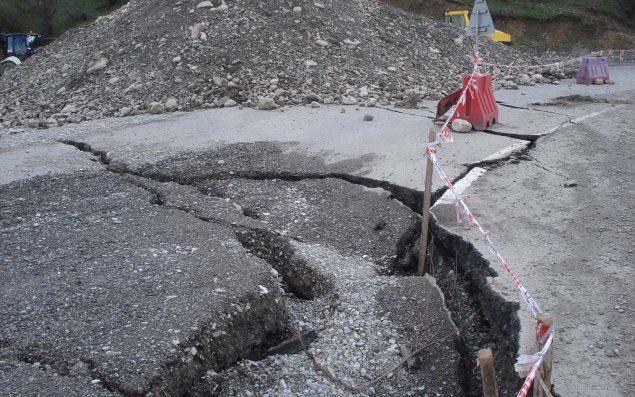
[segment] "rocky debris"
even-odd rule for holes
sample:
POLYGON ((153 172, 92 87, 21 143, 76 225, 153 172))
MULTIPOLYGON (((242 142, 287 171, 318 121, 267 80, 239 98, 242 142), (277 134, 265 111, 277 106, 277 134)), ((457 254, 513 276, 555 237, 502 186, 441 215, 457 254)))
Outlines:
POLYGON ((370 114, 366 114, 365 116, 364 114, 363 121, 372 121, 374 120, 374 116, 370 114))
POLYGON ((3 397, 46 396, 89 397, 121 397, 122 395, 116 392, 112 392, 103 387, 100 379, 92 379, 84 372, 67 376, 60 376, 52 369, 51 365, 38 362, 32 363, 16 362, 0 360, 0 392, 3 397))
POLYGON ((473 128, 472 124, 468 121, 461 119, 456 119, 452 121, 451 127, 453 131, 462 133, 471 132, 472 128, 473 128))
MULTIPOLYGON (((215 100, 226 97, 240 105, 271 109, 285 105, 297 105, 312 102, 355 105, 370 102, 390 104, 414 94, 421 99, 436 99, 457 88, 463 75, 471 70, 469 46, 456 44, 454 39, 462 37, 462 32, 431 19, 413 15, 374 0, 305 2, 228 0, 161 2, 150 0, 132 0, 120 9, 87 25, 70 30, 15 70, 11 79, 0 79, 0 128, 9 129, 29 124, 41 128, 125 114, 132 115, 159 109, 145 105, 151 102, 165 104, 171 97, 177 101, 179 110, 217 107, 215 100), (56 117, 67 104, 78 110, 69 117, 56 117), (311 93, 321 99, 310 98, 311 93)), ((499 43, 483 40, 482 55, 487 62, 502 64, 527 61, 523 55, 499 43)))
POLYGON ((370 262, 356 256, 343 256, 320 245, 295 243, 296 251, 322 273, 330 274, 337 279, 335 294, 310 301, 302 300, 289 301, 291 322, 299 331, 307 333, 314 329, 322 330, 309 347, 317 360, 342 381, 354 386, 366 384, 393 367, 404 358, 402 351, 411 351, 422 346, 429 346, 421 356, 425 358, 418 367, 407 371, 405 366, 360 393, 353 393, 330 381, 307 359, 304 353, 270 356, 257 363, 245 361, 217 376, 217 382, 222 385, 219 396, 245 395, 250 396, 449 396, 466 395, 460 384, 462 369, 454 340, 456 329, 444 307, 438 291, 428 278, 420 277, 394 278, 378 275, 370 262), (440 356, 443 360, 431 360, 440 356))

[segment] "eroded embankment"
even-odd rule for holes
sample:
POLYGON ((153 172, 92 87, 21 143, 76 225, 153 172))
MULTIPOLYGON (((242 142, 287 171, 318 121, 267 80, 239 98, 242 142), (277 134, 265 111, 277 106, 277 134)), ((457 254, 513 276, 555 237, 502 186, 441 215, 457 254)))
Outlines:
MULTIPOLYGON (((478 349, 491 348, 494 352, 499 390, 502 396, 515 395, 522 382, 513 369, 519 346, 520 321, 517 313, 519 304, 507 301, 490 287, 487 278, 497 276, 497 272, 490 268, 490 262, 469 242, 445 229, 432 217, 430 227, 426 268, 435 279, 445 298, 445 303, 460 334, 456 341, 464 370, 463 386, 467 396, 482 396, 482 384, 479 369, 475 366, 478 349)), ((420 225, 416 225, 404 232, 399 247, 399 255, 396 259, 392 271, 397 274, 408 275, 415 274, 419 257, 420 225)))

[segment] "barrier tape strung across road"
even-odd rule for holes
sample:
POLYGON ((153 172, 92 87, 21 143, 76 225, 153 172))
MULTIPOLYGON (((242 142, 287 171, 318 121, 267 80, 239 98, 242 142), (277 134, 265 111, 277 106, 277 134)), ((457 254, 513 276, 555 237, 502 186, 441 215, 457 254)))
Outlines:
MULTIPOLYGON (((558 62, 546 64, 524 65, 515 65, 513 61, 510 65, 487 63, 481 63, 482 66, 493 68, 506 69, 510 71, 513 69, 529 71, 530 70, 539 71, 545 69, 553 69, 560 70, 568 66, 579 64, 582 62, 583 57, 578 57, 558 62)), ((625 52, 633 50, 613 50, 604 50, 592 52, 584 56, 613 56, 618 54, 620 60, 623 60, 625 52)))
POLYGON ((460 222, 465 216, 469 222, 482 234, 485 239, 486 244, 492 252, 498 258, 506 272, 510 275, 515 285, 519 291, 524 301, 528 306, 535 318, 542 310, 535 300, 523 285, 520 280, 514 272, 509 264, 503 257, 500 252, 496 247, 489 236, 489 232, 483 228, 465 202, 464 198, 455 190, 451 181, 442 169, 436 156, 436 151, 437 143, 432 143, 426 149, 426 156, 430 159, 437 174, 448 189, 455 197, 457 209, 457 218, 460 222))
MULTIPOLYGON (((505 270, 511 277, 523 300, 527 305, 535 318, 539 314, 543 312, 538 303, 526 289, 518 277, 493 243, 488 233, 478 221, 465 202, 465 199, 456 191, 452 182, 442 169, 436 156, 436 151, 439 146, 439 142, 435 142, 428 145, 425 151, 439 177, 448 189, 454 196, 456 200, 457 212, 457 217, 459 221, 465 216, 468 220, 485 238, 486 244, 499 260, 505 270)), ((554 336, 554 330, 551 326, 545 335, 547 339, 543 348, 540 353, 536 353, 538 358, 529 373, 517 397, 526 397, 527 392, 533 383, 537 371, 540 366, 542 359, 552 344, 554 336)))
POLYGON ((533 365, 521 389, 516 397, 527 397, 527 394, 532 385, 544 357, 547 353, 551 347, 553 340, 555 334, 551 333, 548 338, 540 352, 536 353, 537 359, 533 365))
MULTIPOLYGON (((537 322, 536 328, 537 338, 544 345, 540 352, 534 353, 535 362, 531 368, 517 397, 526 397, 535 379, 536 375, 540 376, 539 369, 545 355, 551 347, 554 339, 554 331, 553 326, 549 326, 545 333, 541 333, 542 324, 536 319, 543 311, 537 302, 524 286, 509 264, 494 244, 488 233, 478 221, 467 205, 464 198, 456 191, 452 182, 442 168, 436 156, 436 152, 441 146, 441 141, 453 143, 452 131, 450 130, 449 125, 454 115, 459 116, 456 104, 450 111, 447 119, 441 128, 440 139, 428 144, 424 152, 432 164, 435 171, 443 183, 454 196, 458 223, 465 218, 482 234, 489 249, 497 258, 511 278, 520 294, 522 300, 526 303, 537 322)), ((473 56, 474 68, 467 83, 463 88, 457 104, 464 104, 469 91, 478 88, 473 85, 474 77, 480 72, 479 68, 480 60, 477 56, 473 56)))

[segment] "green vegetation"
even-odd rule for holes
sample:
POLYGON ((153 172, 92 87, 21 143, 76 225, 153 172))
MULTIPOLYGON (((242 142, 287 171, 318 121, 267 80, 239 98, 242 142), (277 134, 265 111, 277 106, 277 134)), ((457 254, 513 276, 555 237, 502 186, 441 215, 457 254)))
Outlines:
POLYGON ((127 0, 0 0, 0 24, 5 32, 22 32, 29 31, 45 33, 52 37, 56 37, 70 28, 93 20, 99 16, 107 14, 116 8, 127 2, 127 0))
MULTIPOLYGON (((543 0, 539 2, 535 1, 509 0, 489 0, 488 5, 493 16, 497 16, 511 18, 523 18, 544 21, 548 21, 560 17, 567 17, 581 22, 590 16, 598 16, 599 13, 628 25, 635 27, 635 1, 631 0, 543 0)), ((463 4, 472 7, 474 2, 471 0, 453 0, 457 3, 463 4)))

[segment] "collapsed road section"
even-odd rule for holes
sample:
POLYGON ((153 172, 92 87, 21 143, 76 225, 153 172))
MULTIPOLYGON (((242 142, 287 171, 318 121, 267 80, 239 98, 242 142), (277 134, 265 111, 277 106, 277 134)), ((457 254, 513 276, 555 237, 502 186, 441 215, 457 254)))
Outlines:
MULTIPOLYGON (((52 390, 63 386, 72 395, 351 395, 463 395, 475 393, 472 352, 486 341, 498 346, 515 347, 514 332, 491 335, 492 308, 483 309, 481 298, 487 287, 462 280, 439 279, 450 309, 457 306, 464 316, 459 323, 455 309, 450 316, 439 289, 431 278, 405 276, 420 222, 417 211, 420 200, 411 190, 394 186, 379 187, 379 182, 355 177, 369 186, 346 181, 348 163, 326 166, 318 160, 284 152, 274 144, 227 145, 216 150, 180 156, 132 170, 109 160, 105 153, 93 153, 111 170, 24 180, 1 186, 2 238, 2 324, 0 338, 0 381, 11 396, 22 394, 24 384, 52 390), (291 348, 296 331, 304 335, 302 342, 311 349, 308 357, 297 344, 291 348)), ((77 143, 76 148, 91 152, 90 146, 77 143)), ((446 247, 446 257, 457 255, 446 247)), ((501 371, 502 380, 514 383, 501 371)), ((455 270, 469 272, 463 265, 455 270)))

